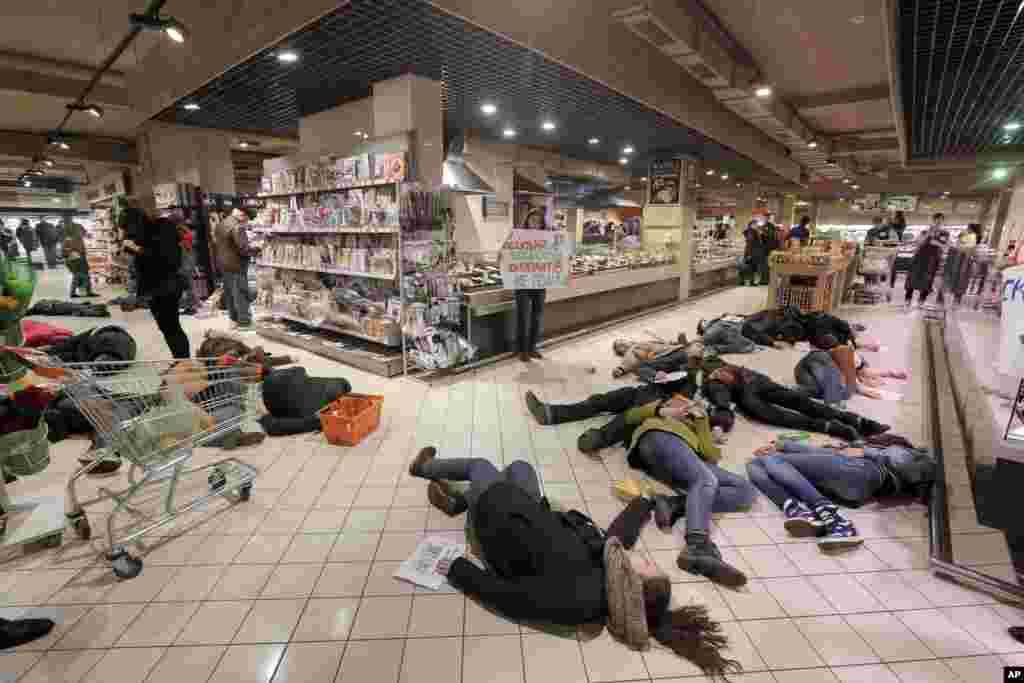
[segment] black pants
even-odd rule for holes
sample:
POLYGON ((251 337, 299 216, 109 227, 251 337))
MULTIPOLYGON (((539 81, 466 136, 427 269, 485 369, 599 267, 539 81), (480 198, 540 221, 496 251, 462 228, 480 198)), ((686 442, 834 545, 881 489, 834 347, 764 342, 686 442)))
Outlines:
POLYGON ((549 404, 553 425, 583 420, 602 414, 609 413, 614 414, 614 418, 598 430, 602 433, 602 442, 607 447, 624 441, 628 431, 625 419, 625 412, 631 408, 655 401, 661 401, 670 396, 670 392, 659 385, 652 384, 619 388, 606 393, 592 395, 582 402, 571 404, 549 404))
POLYGON ((535 351, 541 333, 546 292, 544 289, 519 289, 514 292, 517 312, 517 326, 518 352, 525 353, 535 351))
POLYGON ((789 389, 780 385, 771 384, 748 387, 740 394, 738 405, 750 417, 766 423, 790 429, 820 432, 825 432, 827 421, 840 422, 856 428, 861 420, 857 414, 835 409, 812 399, 803 393, 789 389))
POLYGON ((177 288, 170 292, 157 294, 151 297, 149 303, 150 310, 174 358, 179 359, 186 359, 190 357, 190 349, 189 340, 181 325, 179 317, 179 304, 181 296, 181 290, 177 288))

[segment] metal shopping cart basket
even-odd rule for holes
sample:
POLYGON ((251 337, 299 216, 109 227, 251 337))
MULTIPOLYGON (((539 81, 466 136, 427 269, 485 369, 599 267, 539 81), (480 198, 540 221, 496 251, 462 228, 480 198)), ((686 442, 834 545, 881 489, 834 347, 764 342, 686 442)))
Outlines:
MULTIPOLYGON (((129 464, 127 488, 116 491, 100 488, 101 497, 88 503, 109 499, 114 507, 107 518, 108 558, 117 577, 130 578, 140 574, 144 562, 129 553, 126 544, 219 496, 248 501, 258 469, 235 458, 224 458, 192 468, 193 451, 196 447, 222 445, 263 412, 261 366, 228 357, 181 360, 78 364, 62 364, 50 358, 19 354, 35 372, 62 384, 70 399, 94 428, 100 452, 118 456, 129 464), (114 521, 123 514, 132 514, 132 524, 120 528, 114 521)), ((78 480, 103 460, 99 458, 71 475, 67 487, 68 521, 79 537, 89 539, 92 531, 76 489, 78 480)))
POLYGON ((856 303, 865 304, 872 304, 884 301, 891 301, 891 290, 885 286, 893 267, 898 250, 897 246, 865 246, 861 255, 858 272, 864 277, 864 287, 857 292, 856 303))

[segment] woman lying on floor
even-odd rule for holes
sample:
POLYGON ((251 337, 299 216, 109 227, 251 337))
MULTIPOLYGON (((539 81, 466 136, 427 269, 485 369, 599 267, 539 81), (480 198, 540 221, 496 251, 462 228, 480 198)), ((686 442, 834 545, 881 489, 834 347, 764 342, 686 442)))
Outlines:
POLYGON ((819 536, 819 545, 824 548, 850 547, 863 543, 853 524, 840 512, 833 500, 857 506, 872 498, 899 496, 912 496, 927 500, 935 475, 935 462, 927 450, 894 445, 883 448, 874 447, 837 449, 807 445, 785 439, 762 450, 747 464, 747 472, 754 485, 784 511, 786 519, 784 526, 793 536, 819 536))
POLYGON ((833 337, 825 337, 823 349, 809 351, 795 366, 794 375, 797 385, 806 390, 810 396, 823 400, 827 405, 849 400, 855 393, 874 398, 882 398, 879 389, 887 378, 906 380, 909 375, 905 370, 886 370, 871 368, 863 356, 851 346, 837 343, 833 337))
POLYGON ((642 497, 631 502, 610 525, 607 536, 579 512, 553 512, 542 495, 536 473, 530 464, 518 460, 502 471, 482 458, 438 458, 434 447, 423 448, 410 467, 411 475, 432 480, 427 492, 431 503, 451 515, 468 510, 487 570, 462 557, 441 568, 453 586, 495 608, 509 618, 577 626, 607 619, 609 631, 635 649, 647 649, 649 636, 697 665, 712 677, 739 670, 738 663, 724 658, 720 651, 727 644, 718 624, 709 619, 705 608, 697 604, 670 610, 671 584, 668 578, 646 558, 624 552, 634 545, 653 508, 653 501, 642 497), (471 484, 464 494, 455 494, 446 482, 467 480, 471 484))

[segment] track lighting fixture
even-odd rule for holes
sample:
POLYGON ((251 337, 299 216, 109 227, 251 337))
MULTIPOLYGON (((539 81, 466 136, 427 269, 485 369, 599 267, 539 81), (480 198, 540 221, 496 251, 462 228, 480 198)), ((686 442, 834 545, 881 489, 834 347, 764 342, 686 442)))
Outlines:
POLYGON ((44 156, 38 156, 33 158, 33 163, 39 166, 44 166, 48 168, 53 168, 55 164, 54 160, 44 156))
POLYGON ((104 113, 102 108, 97 105, 73 103, 67 105, 67 108, 72 111, 78 111, 85 112, 98 119, 102 118, 104 113))
POLYGON ((174 18, 169 16, 161 16, 158 14, 133 14, 130 15, 130 23, 133 27, 149 31, 159 31, 163 32, 173 41, 177 43, 182 43, 188 38, 188 32, 185 26, 181 22, 174 18))
POLYGON ((56 132, 50 134, 48 137, 48 144, 66 151, 71 149, 70 145, 61 133, 56 132))

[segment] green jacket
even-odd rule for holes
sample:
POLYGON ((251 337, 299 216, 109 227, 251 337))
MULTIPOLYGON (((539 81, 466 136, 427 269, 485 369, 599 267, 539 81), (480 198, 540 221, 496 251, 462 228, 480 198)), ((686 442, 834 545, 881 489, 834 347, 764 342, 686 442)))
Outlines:
POLYGON ((657 410, 663 402, 653 402, 646 405, 633 408, 626 412, 625 418, 628 425, 639 425, 634 431, 631 444, 631 450, 636 447, 643 435, 649 431, 661 431, 675 434, 684 440, 703 461, 714 464, 721 460, 721 451, 714 442, 708 417, 688 417, 682 420, 658 417, 657 410))

